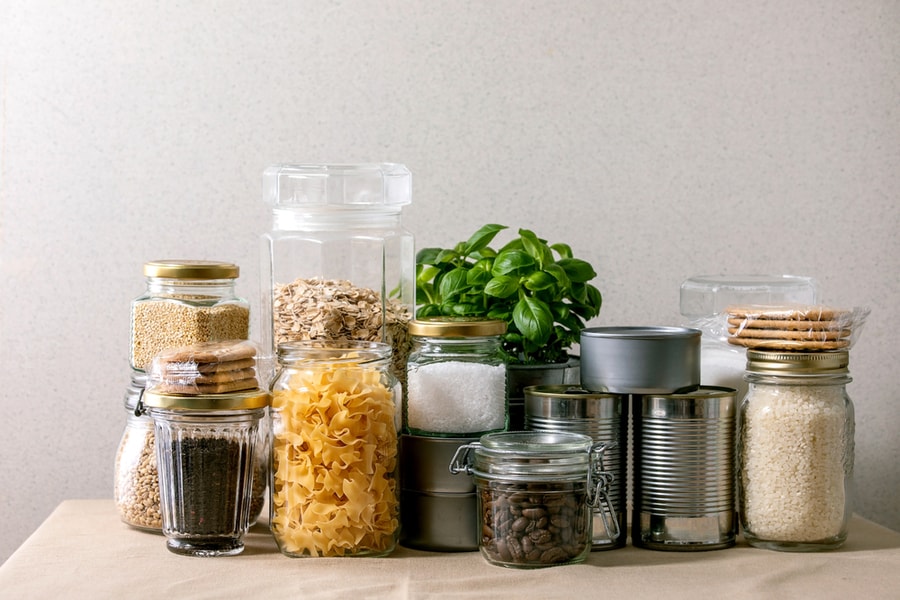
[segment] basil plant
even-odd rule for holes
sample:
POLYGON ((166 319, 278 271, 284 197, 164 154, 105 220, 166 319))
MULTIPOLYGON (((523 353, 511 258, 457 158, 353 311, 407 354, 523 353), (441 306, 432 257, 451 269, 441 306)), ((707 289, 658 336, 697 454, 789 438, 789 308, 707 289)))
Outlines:
POLYGON ((453 249, 425 248, 417 252, 416 265, 417 317, 440 316, 471 316, 505 320, 508 327, 502 346, 510 362, 528 364, 566 362, 570 347, 578 342, 586 321, 598 315, 603 300, 600 291, 589 282, 598 275, 588 262, 573 257, 571 248, 565 244, 549 244, 529 230, 519 229, 518 236, 496 251, 490 246, 497 234, 508 227, 489 223, 479 229, 466 241, 458 243, 453 249))

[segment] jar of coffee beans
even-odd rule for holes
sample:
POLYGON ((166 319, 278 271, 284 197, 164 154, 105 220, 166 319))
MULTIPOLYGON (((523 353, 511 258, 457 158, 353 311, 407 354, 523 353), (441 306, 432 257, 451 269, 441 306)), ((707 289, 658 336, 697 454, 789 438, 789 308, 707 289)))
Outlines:
POLYGON ((155 438, 153 420, 142 413, 138 407, 144 388, 146 375, 135 371, 125 393, 126 426, 117 451, 115 462, 114 491, 115 503, 121 519, 129 525, 139 529, 160 532, 162 527, 157 463, 155 451, 155 438))
POLYGON ((583 562, 591 548, 592 508, 602 503, 606 510, 613 510, 607 491, 613 476, 599 467, 606 444, 578 433, 526 431, 493 433, 482 436, 479 441, 459 448, 450 466, 451 472, 472 474, 477 490, 477 505, 480 534, 479 548, 484 558, 491 564, 513 568, 536 568, 583 562))

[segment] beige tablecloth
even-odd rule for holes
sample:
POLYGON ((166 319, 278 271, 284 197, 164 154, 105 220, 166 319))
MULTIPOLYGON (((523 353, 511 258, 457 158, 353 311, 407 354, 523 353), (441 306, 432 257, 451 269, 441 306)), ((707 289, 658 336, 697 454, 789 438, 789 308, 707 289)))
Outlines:
POLYGON ((857 517, 852 521, 849 540, 841 550, 824 553, 783 553, 751 548, 742 542, 730 550, 684 553, 644 550, 631 547, 591 554, 584 564, 533 570, 512 570, 490 565, 477 552, 437 553, 418 551, 400 547, 388 558, 292 559, 282 556, 265 528, 257 525, 246 537, 246 549, 240 556, 217 558, 180 557, 167 551, 163 536, 140 532, 121 524, 111 500, 72 500, 63 502, 0 569, 0 597, 13 599, 46 598, 230 598, 304 599, 427 598, 564 598, 568 600, 603 598, 730 598, 900 599, 900 534, 857 517))

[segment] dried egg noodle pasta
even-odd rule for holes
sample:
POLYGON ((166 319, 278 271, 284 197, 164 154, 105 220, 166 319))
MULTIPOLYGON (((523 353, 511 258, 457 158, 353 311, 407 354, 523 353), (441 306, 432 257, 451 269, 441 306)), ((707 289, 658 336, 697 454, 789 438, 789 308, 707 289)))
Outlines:
POLYGON ((301 556, 342 556, 346 554, 377 554, 392 550, 398 525, 399 503, 394 475, 397 457, 397 433, 394 420, 395 406, 392 391, 385 386, 377 369, 342 362, 298 371, 291 376, 288 390, 274 390, 272 408, 277 412, 273 434, 272 532, 284 553, 301 556))

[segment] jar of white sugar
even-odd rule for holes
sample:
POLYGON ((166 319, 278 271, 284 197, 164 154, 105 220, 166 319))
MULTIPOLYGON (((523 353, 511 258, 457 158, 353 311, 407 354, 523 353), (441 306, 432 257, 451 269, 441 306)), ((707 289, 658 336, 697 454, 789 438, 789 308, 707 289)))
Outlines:
POLYGON ((851 381, 848 370, 849 353, 845 351, 812 353, 759 351, 749 350, 745 380, 750 386, 741 406, 738 438, 740 518, 745 538, 752 546, 782 551, 817 551, 837 548, 846 540, 851 509, 851 482, 854 457, 854 408, 845 386, 851 381))
POLYGON ((247 340, 249 333, 250 308, 247 301, 237 296, 235 287, 239 272, 239 266, 227 262, 192 260, 163 260, 145 263, 143 271, 146 278, 146 290, 131 302, 131 344, 130 361, 132 368, 138 371, 148 371, 153 358, 163 350, 206 342, 237 340, 247 340))
POLYGON ((507 370, 501 346, 502 336, 506 331, 506 323, 502 320, 444 317, 423 318, 409 324, 412 346, 407 365, 407 385, 405 391, 403 417, 404 431, 414 435, 448 437, 472 436, 506 429, 508 423, 507 370))

